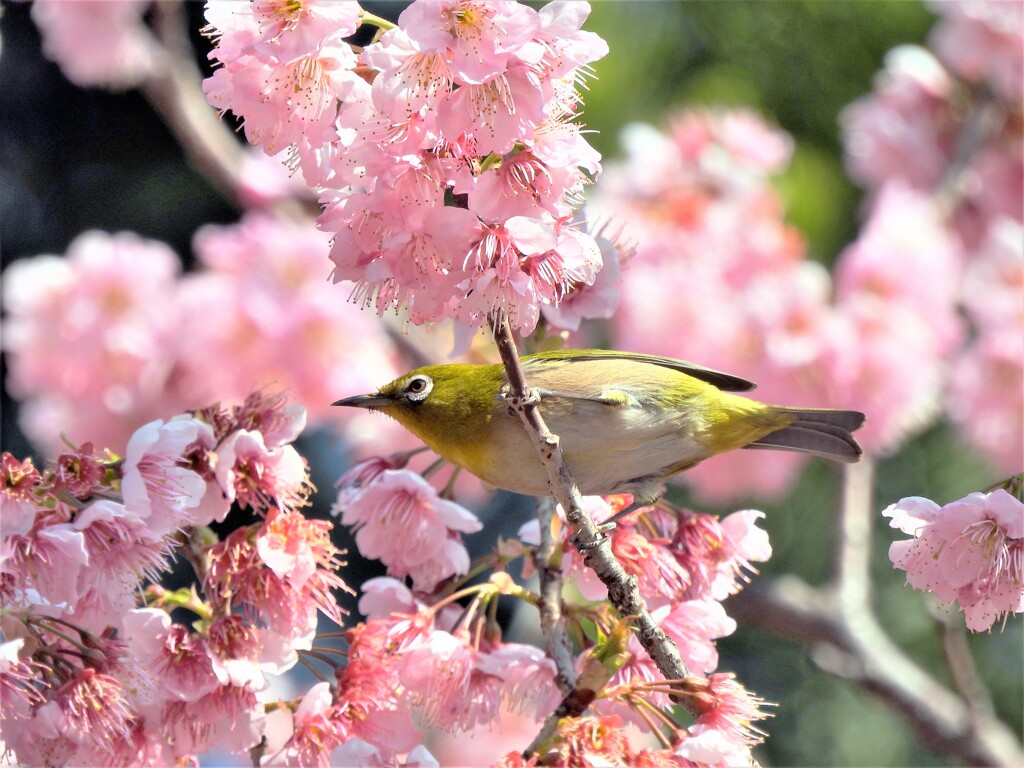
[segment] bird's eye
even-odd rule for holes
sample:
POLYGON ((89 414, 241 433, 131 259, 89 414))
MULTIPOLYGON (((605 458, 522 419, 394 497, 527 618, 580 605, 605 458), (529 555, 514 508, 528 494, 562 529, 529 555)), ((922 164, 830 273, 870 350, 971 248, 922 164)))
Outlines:
POLYGON ((407 398, 412 401, 421 401, 425 399, 432 388, 433 381, 427 376, 423 375, 418 375, 409 380, 404 389, 404 392, 407 398))

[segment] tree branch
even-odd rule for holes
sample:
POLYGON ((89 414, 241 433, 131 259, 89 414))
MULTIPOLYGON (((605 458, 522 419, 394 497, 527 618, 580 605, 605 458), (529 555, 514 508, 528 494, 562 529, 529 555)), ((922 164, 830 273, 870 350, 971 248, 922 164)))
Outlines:
POLYGON ((818 589, 793 576, 783 577, 768 585, 756 584, 730 599, 728 605, 738 620, 810 647, 814 662, 825 671, 863 686, 905 716, 917 732, 921 741, 938 753, 954 755, 969 765, 1000 766, 1024 766, 1024 757, 1018 737, 988 710, 946 688, 902 652, 883 629, 871 606, 869 567, 872 522, 871 505, 872 465, 866 462, 848 468, 838 522, 836 549, 836 570, 832 583, 818 589))
MULTIPOLYGON (((245 180, 243 174, 246 151, 207 101, 202 90, 202 76, 194 61, 194 51, 188 38, 185 19, 180 2, 160 2, 153 5, 153 31, 164 50, 163 60, 157 72, 140 87, 142 93, 164 120, 181 145, 192 164, 224 197, 242 209, 249 205, 245 195, 245 180)), ((318 212, 314 198, 304 201, 282 199, 274 201, 274 208, 280 213, 297 218, 318 212)))
POLYGON ((621 616, 629 619, 640 643, 666 679, 677 680, 687 676, 687 672, 674 642, 653 619, 639 591, 635 577, 628 575, 612 554, 610 539, 601 532, 582 504, 582 498, 565 463, 557 436, 549 431, 538 409, 539 399, 529 387, 519 360, 516 344, 511 327, 504 313, 500 313, 494 324, 494 338, 508 376, 510 409, 520 416, 548 475, 548 482, 554 499, 561 504, 573 534, 573 541, 584 560, 608 589, 609 600, 621 616))

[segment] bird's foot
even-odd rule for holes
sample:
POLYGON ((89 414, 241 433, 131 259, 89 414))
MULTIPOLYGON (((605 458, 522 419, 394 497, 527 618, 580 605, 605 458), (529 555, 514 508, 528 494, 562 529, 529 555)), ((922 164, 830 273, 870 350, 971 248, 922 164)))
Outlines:
POLYGON ((513 395, 508 384, 499 389, 496 398, 507 402, 511 408, 519 410, 531 405, 538 405, 541 401, 541 396, 539 391, 534 388, 528 388, 525 396, 513 395))
POLYGON ((582 554, 586 555, 591 551, 600 546, 604 541, 608 539, 608 534, 603 530, 603 526, 597 526, 597 537, 589 541, 581 541, 577 533, 572 534, 569 538, 570 543, 582 554))

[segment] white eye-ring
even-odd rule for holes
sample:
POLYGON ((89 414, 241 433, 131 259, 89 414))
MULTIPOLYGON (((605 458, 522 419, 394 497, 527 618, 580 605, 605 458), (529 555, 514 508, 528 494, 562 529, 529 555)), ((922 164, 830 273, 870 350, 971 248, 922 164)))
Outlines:
POLYGON ((433 380, 428 376, 420 374, 411 378, 402 390, 407 400, 415 402, 423 401, 427 397, 431 391, 433 386, 433 380))

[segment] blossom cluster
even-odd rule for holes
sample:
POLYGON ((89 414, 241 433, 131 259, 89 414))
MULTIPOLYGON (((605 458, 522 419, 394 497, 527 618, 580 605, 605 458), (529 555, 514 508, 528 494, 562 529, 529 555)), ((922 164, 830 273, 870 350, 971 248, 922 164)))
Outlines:
MULTIPOLYGON (((423 478, 404 468, 405 455, 361 463, 342 478, 335 513, 353 529, 360 553, 383 561, 389 575, 365 583, 359 609, 370 618, 357 639, 380 644, 389 651, 373 651, 393 707, 410 711, 415 722, 453 734, 486 731, 514 716, 524 718, 534 731, 560 700, 554 663, 536 648, 502 641, 500 628, 488 617, 491 602, 505 595, 533 604, 537 596, 514 582, 504 571, 519 557, 531 558, 540 540, 536 521, 526 525, 516 540, 499 543, 498 548, 472 566, 459 536, 480 526, 468 512, 436 492, 423 478), (486 584, 466 586, 465 574, 489 568, 493 572, 486 584), (453 602, 456 597, 472 599, 467 609, 453 602), (411 589, 403 580, 411 575, 411 589)), ((614 554, 632 576, 659 623, 676 643, 695 684, 718 667, 715 639, 731 634, 737 627, 720 602, 739 589, 752 562, 767 560, 771 551, 765 532, 754 525, 762 514, 748 510, 719 519, 665 505, 645 508, 622 523, 611 533, 614 554)), ((577 620, 603 627, 605 637, 589 638, 578 647, 575 665, 582 685, 598 694, 582 721, 565 723, 535 754, 567 755, 587 725, 629 724, 650 733, 650 711, 660 711, 660 725, 672 735, 663 749, 651 752, 672 764, 742 764, 750 761, 750 749, 763 735, 732 722, 722 714, 733 706, 752 714, 743 724, 762 718, 758 702, 725 674, 711 674, 712 694, 706 694, 708 713, 687 730, 669 716, 672 705, 658 671, 637 641, 612 615, 603 589, 569 541, 564 525, 560 569, 578 597, 564 609, 577 620)), ((604 519, 627 503, 627 497, 585 499, 596 518, 604 519)), ((496 747, 481 745, 474 759, 482 763, 497 759, 496 747)), ((518 753, 506 756, 504 764, 517 764, 518 753)), ((592 744, 593 756, 608 756, 592 744)))
POLYGON ((896 541, 890 546, 889 556, 895 566, 906 571, 907 581, 916 588, 933 592, 942 603, 957 602, 964 613, 967 626, 974 631, 986 631, 1009 614, 1024 613, 1024 503, 1005 489, 997 489, 987 493, 973 493, 962 499, 941 506, 928 499, 917 497, 904 498, 889 507, 882 513, 890 519, 890 526, 914 537, 908 540, 896 541))
POLYGON ((25 764, 168 764, 188 760, 213 746, 240 753, 258 744, 264 735, 269 682, 295 665, 298 651, 310 649, 319 613, 340 624, 343 615, 333 593, 347 588, 336 573, 340 552, 330 543, 330 522, 307 520, 300 511, 310 490, 305 462, 290 443, 305 425, 305 411, 275 395, 252 394, 240 407, 209 407, 145 425, 132 435, 123 458, 95 451, 88 443, 60 454, 53 467, 43 471, 6 453, 0 459, 0 595, 3 599, 0 721, 6 746, 25 764), (171 592, 156 583, 177 556, 191 561, 199 585, 171 592), (208 525, 224 519, 233 505, 253 511, 259 522, 238 528, 220 543, 208 525), (183 609, 197 617, 190 625, 172 622, 171 610, 183 609))
MULTIPOLYGON (((894 447, 911 431, 923 425, 936 406, 941 356, 959 339, 960 325, 952 300, 959 277, 959 250, 926 199, 906 188, 892 189, 877 205, 857 241, 840 255, 835 278, 819 262, 808 259, 803 237, 785 221, 783 204, 770 182, 787 165, 792 148, 790 137, 747 110, 693 110, 674 117, 666 134, 638 124, 625 132, 626 161, 608 169, 592 205, 605 216, 620 212, 631 224, 625 235, 636 241, 637 251, 622 274, 622 308, 611 321, 616 346, 697 361, 756 380, 759 399, 784 405, 859 408, 871 416, 858 436, 865 448, 878 454, 894 447), (646 170, 657 163, 663 172, 652 175, 646 170), (927 289, 918 275, 928 271, 927 289)), ((686 473, 684 480, 705 498, 720 500, 745 493, 777 494, 789 487, 801 460, 792 454, 750 455, 737 452, 713 459, 686 473)))
MULTIPOLYGON (((1020 115, 1024 109, 1024 85, 1020 64, 1024 51, 1024 10, 1018 3, 932 3, 932 9, 942 16, 930 35, 929 49, 905 45, 892 50, 876 80, 874 92, 852 103, 841 116, 850 175, 867 189, 880 208, 895 186, 933 200, 945 217, 945 226, 962 247, 962 256, 950 275, 948 263, 933 264, 926 254, 919 267, 928 269, 928 278, 914 279, 922 291, 931 290, 934 270, 939 271, 941 288, 935 299, 960 303, 969 323, 968 340, 942 359, 953 374, 935 383, 946 390, 946 410, 962 432, 1001 472, 1018 472, 1024 461, 1024 364, 1019 341, 1024 330, 1024 309, 1019 298, 1024 279, 1024 137, 1020 115)), ((946 322, 933 311, 921 311, 920 323, 946 322)), ((893 226, 902 230, 905 220, 893 226)))
POLYGON ((581 99, 575 84, 608 49, 599 37, 579 29, 590 11, 586 2, 553 2, 538 11, 508 0, 414 0, 400 15, 396 25, 366 13, 356 2, 252 3, 213 0, 207 4, 208 34, 217 44, 210 56, 218 66, 203 86, 211 105, 239 116, 250 143, 284 159, 317 191, 324 210, 317 224, 333 236, 334 279, 358 283, 354 298, 381 312, 402 308, 414 324, 430 324, 450 317, 471 328, 486 324, 502 309, 519 331, 532 332, 543 308, 554 308, 575 289, 592 284, 603 261, 595 240, 572 221, 585 185, 600 169, 599 158, 573 120, 581 99), (368 22, 382 31, 357 52, 345 40, 368 22))
POLYGON ((396 462, 372 459, 353 468, 338 483, 343 488, 332 511, 341 517, 341 522, 354 530, 356 544, 363 557, 380 560, 386 567, 389 575, 400 580, 411 576, 414 590, 430 593, 443 581, 453 576, 464 576, 469 568, 469 555, 458 534, 478 532, 483 527, 476 516, 462 506, 441 496, 421 475, 403 468, 393 467, 396 462), (395 536, 395 531, 402 531, 402 537, 395 536))
MULTIPOLYGON (((339 416, 330 405, 340 392, 367 390, 397 375, 401 366, 386 332, 373 317, 340 299, 327 279, 327 238, 309 226, 264 214, 251 214, 232 226, 207 226, 196 235, 194 248, 203 269, 181 276, 178 256, 166 245, 128 233, 85 232, 72 242, 65 256, 40 256, 15 262, 3 274, 4 332, 2 342, 8 365, 7 390, 21 401, 19 414, 22 428, 36 446, 53 455, 61 450, 61 435, 76 443, 87 441, 122 453, 136 425, 158 418, 164 419, 197 403, 241 400, 254 386, 287 389, 307 407, 314 424, 339 416), (358 351, 359 365, 350 364, 358 351)), ((365 417, 347 422, 349 436, 356 445, 368 441, 365 417)), ((375 421, 377 440, 386 440, 397 432, 375 421)))
POLYGON ((121 90, 138 86, 159 69, 159 45, 143 20, 152 0, 123 0, 113 3, 102 0, 83 0, 72 5, 56 0, 42 0, 31 5, 32 19, 41 32, 43 49, 48 58, 56 62, 69 80, 82 87, 98 86, 116 90, 121 90))

